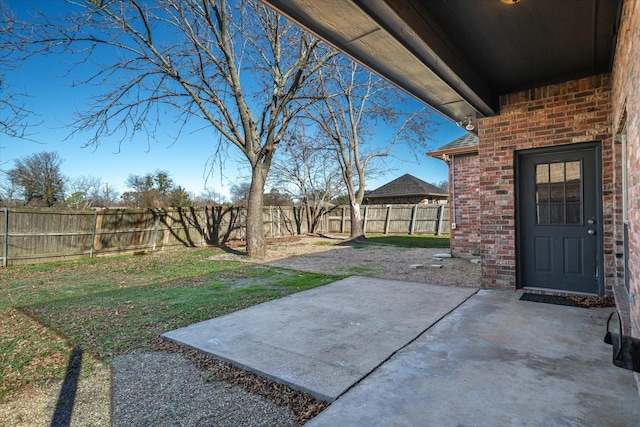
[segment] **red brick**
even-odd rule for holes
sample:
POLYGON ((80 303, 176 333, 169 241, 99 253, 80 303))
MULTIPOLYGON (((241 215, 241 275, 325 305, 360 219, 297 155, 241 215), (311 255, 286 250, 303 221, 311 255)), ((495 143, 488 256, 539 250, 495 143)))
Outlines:
MULTIPOLYGON (((483 259, 483 271, 482 286, 494 288, 515 289, 517 285, 516 277, 515 252, 516 248, 514 150, 546 147, 595 140, 602 141, 602 165, 612 163, 611 136, 606 132, 611 126, 611 92, 609 75, 600 75, 507 95, 501 97, 501 116, 480 119, 478 128, 480 141, 478 166, 479 186, 479 212, 482 212, 482 221, 478 222, 480 241, 479 251, 483 259), (596 106, 603 111, 595 111, 596 106)), ((603 194, 613 191, 613 179, 611 170, 603 168, 603 194)), ((612 214, 610 208, 604 212, 606 224, 612 224, 612 214)), ((613 226, 605 226, 605 241, 613 235, 613 226)), ((452 240, 452 250, 456 251, 456 245, 462 242, 452 240)), ((616 275, 611 266, 604 274, 616 275)), ((606 286, 610 289, 613 279, 607 279, 606 286)), ((475 168, 471 174, 476 175, 475 168)))
MULTIPOLYGON (((627 214, 629 233, 629 292, 637 297, 634 305, 623 302, 618 302, 621 313, 626 310, 629 314, 628 323, 634 336, 640 337, 640 274, 640 101, 640 94, 638 86, 640 81, 640 1, 624 1, 612 73, 612 123, 609 131, 617 134, 626 124, 627 132, 627 149, 628 157, 626 165, 621 164, 621 149, 618 143, 612 143, 612 149, 615 154, 612 160, 612 172, 618 185, 623 172, 627 172, 628 186, 627 196, 628 200, 627 214)), ((615 274, 610 280, 621 286, 624 282, 624 264, 622 260, 624 249, 622 242, 623 231, 622 212, 618 209, 612 209, 614 234, 610 241, 612 253, 607 260, 615 274)), ((607 201, 609 208, 618 207, 622 202, 622 186, 616 185, 612 190, 612 200, 607 201)), ((596 103, 601 106, 601 99, 596 103)), ((640 378, 636 373, 636 379, 640 378)))

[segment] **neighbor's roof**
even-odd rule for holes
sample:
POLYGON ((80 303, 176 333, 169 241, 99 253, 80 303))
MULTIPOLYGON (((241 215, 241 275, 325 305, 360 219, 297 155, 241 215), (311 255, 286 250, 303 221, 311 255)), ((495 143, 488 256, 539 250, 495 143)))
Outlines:
POLYGON ((433 151, 427 153, 428 156, 439 158, 444 154, 459 154, 478 153, 479 138, 474 134, 468 133, 433 151))
POLYGON ((448 195, 448 192, 415 177, 409 174, 406 174, 372 191, 367 193, 365 197, 370 198, 397 197, 423 195, 448 195))

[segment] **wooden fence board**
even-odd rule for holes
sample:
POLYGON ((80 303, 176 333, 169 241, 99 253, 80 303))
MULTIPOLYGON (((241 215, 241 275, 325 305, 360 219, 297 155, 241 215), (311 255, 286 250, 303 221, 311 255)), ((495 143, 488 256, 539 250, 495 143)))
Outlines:
MULTIPOLYGON (((73 211, 19 209, 4 208, 0 220, 0 248, 2 248, 3 266, 14 264, 39 262, 136 251, 157 250, 177 246, 198 246, 219 244, 231 240, 245 239, 246 233, 246 213, 242 207, 215 207, 151 210, 119 210, 73 211)), ((449 234, 449 207, 445 205, 368 205, 361 207, 363 218, 366 212, 365 233, 372 234, 394 233, 403 234, 449 234)), ((305 213, 300 207, 266 207, 263 213, 264 232, 266 237, 275 237, 306 234, 308 229, 305 213)), ((321 233, 348 233, 350 229, 350 206, 338 206, 326 211, 320 221, 317 231, 321 233)))

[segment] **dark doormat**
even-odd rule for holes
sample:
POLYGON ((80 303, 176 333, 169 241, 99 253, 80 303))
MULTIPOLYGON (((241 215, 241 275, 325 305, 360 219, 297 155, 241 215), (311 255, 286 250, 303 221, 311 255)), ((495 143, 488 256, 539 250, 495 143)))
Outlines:
POLYGON ((570 306, 586 308, 588 306, 573 299, 569 297, 563 296, 546 295, 538 294, 527 293, 523 293, 519 300, 534 302, 570 306))

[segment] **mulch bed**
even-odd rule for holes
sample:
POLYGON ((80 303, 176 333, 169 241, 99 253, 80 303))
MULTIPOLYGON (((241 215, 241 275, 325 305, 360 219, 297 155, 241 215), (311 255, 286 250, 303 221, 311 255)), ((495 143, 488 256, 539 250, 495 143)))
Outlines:
POLYGON ((612 307, 616 307, 615 301, 613 297, 607 297, 585 296, 570 296, 571 299, 579 303, 588 308, 594 308, 605 307, 603 308, 612 307))
POLYGON ((576 295, 566 296, 546 295, 540 294, 524 293, 519 300, 526 301, 562 305, 586 308, 611 307, 615 307, 615 300, 611 297, 587 296, 580 296, 576 295))
POLYGON ((241 387, 245 390, 265 397, 273 401, 276 405, 288 407, 294 414, 296 425, 301 426, 324 410, 330 404, 317 400, 305 393, 293 390, 287 386, 268 380, 250 372, 239 369, 228 363, 194 350, 157 338, 152 344, 153 350, 184 354, 189 358, 197 368, 207 372, 212 375, 213 379, 241 387))

